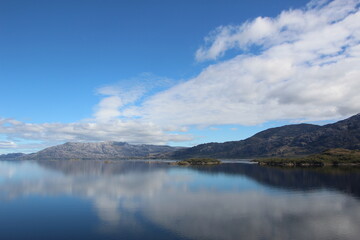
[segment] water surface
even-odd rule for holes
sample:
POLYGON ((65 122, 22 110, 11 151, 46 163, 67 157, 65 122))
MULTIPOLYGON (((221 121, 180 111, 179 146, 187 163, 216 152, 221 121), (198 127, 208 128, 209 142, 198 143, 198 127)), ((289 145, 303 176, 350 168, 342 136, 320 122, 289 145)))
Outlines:
POLYGON ((252 164, 229 162, 219 166, 205 167, 182 167, 170 166, 165 163, 150 163, 143 161, 121 161, 114 163, 106 163, 102 161, 0 161, 0 239, 184 239, 211 239, 216 240, 243 239, 357 239, 360 235, 360 175, 359 170, 336 168, 302 169, 287 169, 263 167, 252 164))

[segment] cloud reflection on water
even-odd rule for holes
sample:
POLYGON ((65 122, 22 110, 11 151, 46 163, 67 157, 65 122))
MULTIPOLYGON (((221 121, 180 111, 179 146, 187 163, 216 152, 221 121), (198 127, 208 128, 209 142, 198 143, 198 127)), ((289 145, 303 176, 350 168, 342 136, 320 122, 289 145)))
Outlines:
POLYGON ((222 240, 243 238, 248 239, 331 239, 337 238, 346 239, 356 239, 360 234, 358 226, 360 219, 360 204, 359 199, 349 195, 334 191, 322 190, 315 190, 304 192, 278 190, 256 183, 256 187, 250 189, 243 186, 244 176, 227 175, 223 173, 222 178, 232 184, 233 188, 225 188, 216 183, 217 179, 213 175, 187 169, 169 168, 164 165, 153 165, 145 163, 122 163, 106 164, 94 161, 85 163, 71 162, 62 163, 56 162, 38 165, 34 163, 18 164, 17 165, 1 162, 0 200, 5 199, 9 200, 32 195, 49 196, 54 197, 62 195, 67 195, 91 201, 101 222, 100 230, 116 233, 130 225, 139 231, 143 229, 143 222, 139 220, 138 216, 145 218, 153 224, 167 230, 190 239, 217 239, 222 240), (16 175, 29 169, 44 173, 28 179, 19 177, 16 175), (198 181, 202 186, 192 187, 198 181), (58 170, 57 174, 51 174, 54 170, 58 170))

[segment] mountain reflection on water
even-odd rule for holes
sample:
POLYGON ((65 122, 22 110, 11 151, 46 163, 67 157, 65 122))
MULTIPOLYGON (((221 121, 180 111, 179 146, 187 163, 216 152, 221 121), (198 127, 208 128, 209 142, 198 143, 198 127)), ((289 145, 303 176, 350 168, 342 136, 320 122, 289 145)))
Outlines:
POLYGON ((18 223, 29 213, 40 213, 45 210, 59 214, 70 211, 65 217, 59 218, 45 219, 44 214, 38 214, 31 223, 24 222, 18 227, 35 226, 36 233, 30 230, 22 232, 9 229, 0 231, 0 239, 30 239, 40 235, 51 239, 62 239, 70 237, 93 239, 225 239, 358 239, 360 218, 360 171, 343 169, 287 169, 263 167, 254 164, 230 163, 209 167, 180 167, 170 166, 165 163, 149 163, 141 161, 121 161, 114 163, 107 163, 100 161, 25 161, 23 162, 0 162, 0 225, 18 223), (48 228, 36 227, 47 221, 48 228), (34 203, 34 197, 43 204, 39 205, 34 203), (67 226, 72 231, 60 231, 67 226))

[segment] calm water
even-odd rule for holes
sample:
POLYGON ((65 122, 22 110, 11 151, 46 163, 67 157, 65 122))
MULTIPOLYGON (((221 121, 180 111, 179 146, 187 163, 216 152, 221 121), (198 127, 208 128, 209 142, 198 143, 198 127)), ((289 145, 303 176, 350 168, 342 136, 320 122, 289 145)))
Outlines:
POLYGON ((108 164, 98 161, 46 161, 40 162, 28 161, 18 162, 0 161, 0 239, 47 239, 142 239, 212 239, 216 240, 235 239, 342 239, 360 239, 360 173, 354 170, 340 169, 330 169, 296 170, 261 167, 253 164, 229 163, 213 167, 176 167, 161 163, 151 163, 132 161, 124 161, 108 164))

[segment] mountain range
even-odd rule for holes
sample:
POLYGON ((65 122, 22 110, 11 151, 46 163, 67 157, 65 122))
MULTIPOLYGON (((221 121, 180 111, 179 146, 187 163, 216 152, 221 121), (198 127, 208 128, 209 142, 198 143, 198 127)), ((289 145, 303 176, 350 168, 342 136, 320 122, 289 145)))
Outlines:
POLYGON ((181 159, 193 157, 237 158, 272 157, 282 157, 301 156, 321 152, 330 148, 360 149, 360 113, 347 119, 335 123, 322 126, 310 124, 296 124, 273 128, 262 131, 244 140, 219 143, 207 143, 188 148, 166 146, 150 145, 135 145, 124 142, 93 142, 89 143, 71 142, 47 148, 36 153, 28 154, 8 154, 0 155, 0 159, 102 159, 147 158, 168 158, 181 159))
POLYGON ((70 142, 46 148, 38 152, 29 154, 17 153, 6 154, 0 155, 0 159, 13 159, 36 160, 45 160, 68 159, 114 159, 137 158, 162 158, 172 152, 181 149, 181 147, 174 147, 163 145, 148 145, 142 144, 138 145, 121 142, 109 141, 107 142, 70 142))
POLYGON ((47 148, 36 153, 29 154, 25 156, 22 156, 22 158, 31 159, 109 159, 138 158, 152 158, 156 155, 160 157, 165 153, 173 152, 180 149, 179 147, 164 146, 158 145, 147 145, 143 144, 139 145, 130 144, 125 142, 118 142, 111 141, 107 142, 89 142, 85 143, 79 142, 69 142, 64 144, 51 147, 47 148))

